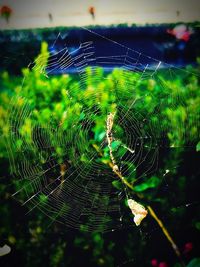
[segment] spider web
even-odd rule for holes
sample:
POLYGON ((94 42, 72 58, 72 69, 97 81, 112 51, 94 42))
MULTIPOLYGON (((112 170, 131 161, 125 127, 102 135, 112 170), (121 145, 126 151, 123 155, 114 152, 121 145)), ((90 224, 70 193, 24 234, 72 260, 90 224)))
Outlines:
POLYGON ((184 147, 193 146, 199 137, 190 131, 193 125, 199 128, 199 117, 189 121, 192 125, 188 125, 187 118, 190 114, 186 114, 185 124, 181 123, 176 125, 179 139, 183 142, 176 142, 176 135, 173 139, 174 143, 167 142, 167 133, 172 131, 168 115, 163 112, 163 107, 167 100, 170 111, 175 110, 177 106, 185 107, 186 99, 182 93, 185 88, 177 87, 174 91, 170 87, 170 82, 178 77, 179 73, 187 77, 187 71, 177 68, 132 49, 90 30, 84 28, 86 35, 80 36, 78 42, 72 49, 66 45, 57 51, 56 46, 62 36, 58 35, 50 50, 50 54, 40 56, 34 62, 29 65, 30 70, 43 76, 45 91, 45 81, 55 74, 73 73, 79 82, 70 84, 69 88, 66 88, 66 100, 65 115, 62 122, 58 122, 52 113, 50 121, 46 123, 35 121, 35 108, 31 99, 26 99, 23 94, 24 84, 29 82, 29 74, 25 75, 21 90, 17 97, 13 98, 10 105, 9 118, 9 136, 6 140, 12 173, 17 179, 19 183, 19 190, 12 195, 18 196, 22 191, 26 197, 21 199, 31 212, 35 209, 39 209, 49 217, 51 222, 59 222, 68 227, 90 231, 96 230, 103 232, 122 228, 124 225, 133 225, 131 214, 124 202, 133 195, 123 184, 118 189, 113 186, 113 180, 122 183, 103 158, 108 156, 109 152, 106 137, 106 117, 111 112, 115 112, 113 131, 113 137, 114 143, 113 152, 120 171, 127 180, 135 184, 147 180, 157 171, 159 163, 159 152, 162 147, 184 147), (147 84, 154 81, 159 85, 159 103, 153 91, 144 89, 141 84, 147 84), (102 100, 104 96, 104 84, 109 92, 108 106, 102 106, 102 100), (94 129, 99 126, 101 131, 97 138, 94 129), (146 99, 149 99, 149 108, 143 107, 146 99), (143 90, 143 94, 138 98, 136 93, 143 90), (71 110, 74 112, 73 116, 67 117, 71 110), (72 110, 75 104, 78 112, 72 110), (166 79, 161 78, 164 71, 166 79), (23 140, 20 144, 17 140, 23 140), (125 215, 129 214, 127 220, 125 215), (100 45, 102 49, 97 49, 100 45))

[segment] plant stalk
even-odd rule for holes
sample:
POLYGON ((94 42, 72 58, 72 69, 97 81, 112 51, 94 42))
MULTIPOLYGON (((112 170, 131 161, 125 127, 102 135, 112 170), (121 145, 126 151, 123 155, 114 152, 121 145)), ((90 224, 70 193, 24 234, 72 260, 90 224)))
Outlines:
MULTIPOLYGON (((179 249, 175 242, 164 225, 162 221, 158 217, 153 209, 149 204, 147 207, 147 208, 149 212, 152 217, 157 223, 161 229, 163 233, 171 245, 171 246, 179 260, 180 263, 182 267, 185 267, 185 263, 183 261, 181 257, 181 254, 179 249)), ((120 179, 122 182, 124 184, 136 194, 134 191, 134 187, 128 182, 118 169, 116 169, 114 164, 110 161, 107 164, 120 179)), ((104 156, 103 155, 99 148, 96 144, 93 144, 93 146, 100 156, 104 156)), ((136 195, 140 198, 142 197, 140 196, 136 195)))

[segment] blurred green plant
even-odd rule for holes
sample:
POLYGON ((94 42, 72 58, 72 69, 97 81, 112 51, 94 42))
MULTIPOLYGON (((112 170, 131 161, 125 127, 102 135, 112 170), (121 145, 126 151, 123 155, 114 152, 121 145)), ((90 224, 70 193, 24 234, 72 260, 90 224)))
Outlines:
MULTIPOLYGON (((115 113, 120 106, 128 110, 131 103, 130 98, 130 92, 125 85, 129 82, 137 85, 132 92, 132 99, 138 100, 129 112, 133 114, 142 114, 138 118, 138 123, 142 123, 145 114, 151 114, 150 123, 142 126, 146 132, 150 130, 154 133, 156 139, 163 138, 168 147, 183 147, 192 142, 199 152, 199 127, 198 122, 200 118, 200 101, 199 78, 189 72, 178 72, 177 76, 168 77, 165 70, 161 71, 155 79, 151 77, 138 83, 134 82, 140 79, 139 73, 126 73, 125 77, 121 69, 115 69, 103 79, 105 75, 103 69, 98 68, 95 73, 95 81, 93 78, 94 74, 91 68, 86 68, 85 90, 82 90, 77 75, 46 76, 45 71, 49 55, 47 43, 42 43, 41 54, 35 59, 36 65, 32 70, 28 68, 22 69, 23 83, 17 77, 9 76, 7 72, 1 73, 1 89, 0 124, 1 131, 0 156, 4 160, 8 158, 6 143, 10 141, 10 123, 14 119, 11 115, 14 108, 16 113, 22 111, 23 107, 27 105, 27 114, 31 113, 31 117, 25 117, 20 121, 18 134, 12 146, 14 161, 24 160, 20 156, 23 152, 24 143, 31 147, 30 161, 36 154, 41 164, 45 163, 48 151, 33 143, 33 138, 36 127, 45 125, 45 133, 48 145, 53 147, 52 154, 56 157, 61 169, 63 160, 66 155, 66 148, 58 140, 58 135, 54 135, 53 128, 61 124, 60 136, 66 135, 67 144, 71 144, 77 133, 77 127, 72 127, 89 121, 89 135, 90 139, 86 141, 83 130, 80 126, 78 136, 84 145, 84 150, 81 145, 78 155, 72 147, 67 148, 68 156, 74 166, 82 163, 90 165, 90 155, 96 147, 98 149, 106 134, 105 123, 108 112, 115 113), (120 94, 120 103, 117 101, 120 94), (86 109, 92 112, 85 113, 86 109), (37 65, 43 67, 38 69, 37 65), (93 97, 95 93, 95 103, 93 97), (76 153, 76 158, 72 157, 76 153), (88 154, 83 153, 87 150, 88 154)), ((162 181, 163 174, 166 170, 170 170, 171 180, 177 175, 173 167, 180 162, 182 153, 181 149, 175 153, 167 155, 161 169, 157 171, 157 176, 153 175, 138 181, 134 163, 128 161, 122 163, 127 165, 130 173, 127 179, 129 183, 133 184, 134 191, 139 194, 148 203, 158 203, 170 209, 167 198, 161 198, 157 197, 162 181)), ((93 249, 93 261, 98 266, 113 266, 113 259, 108 252, 104 255, 105 248, 103 239, 98 233, 94 233, 89 243, 82 237, 75 237, 74 242, 75 246, 80 246, 86 250, 93 249)), ((118 134, 119 139, 112 142, 112 147, 117 159, 123 156, 128 149, 122 145, 126 142, 124 137, 125 129, 120 125, 114 125, 114 129, 118 134)), ((59 239, 52 251, 50 266, 57 266, 62 261, 66 244, 59 239)), ((39 217, 33 227, 29 226, 32 238, 30 243, 37 244, 39 250, 39 242, 46 243, 41 235, 42 230, 41 225, 45 218, 39 217)), ((99 156, 96 161, 107 165, 110 161, 110 155, 107 145, 99 152, 99 156)), ((120 180, 115 180, 111 184, 120 191, 122 187, 120 180)), ((180 179, 178 189, 184 190, 186 183, 184 179, 180 179)), ((16 244, 15 232, 9 236, 10 244, 16 244)), ((45 195, 40 194, 41 201, 46 205, 47 200, 45 195)), ((6 235, 10 230, 2 227, 1 234, 6 235)), ((112 250, 115 245, 111 241, 108 245, 108 251, 112 250)), ((21 185, 15 182, 14 186, 17 191, 21 185)), ((19 241, 18 248, 23 246, 19 241)), ((15 171, 11 163, 11 171, 15 171)))

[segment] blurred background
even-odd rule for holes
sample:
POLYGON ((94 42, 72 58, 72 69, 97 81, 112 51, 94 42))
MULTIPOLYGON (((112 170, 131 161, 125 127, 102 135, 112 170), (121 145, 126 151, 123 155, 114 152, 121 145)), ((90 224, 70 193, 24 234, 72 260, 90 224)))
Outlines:
POLYGON ((162 0, 161 1, 153 0, 149 1, 145 0, 140 1, 138 0, 130 1, 132 0, 124 0, 123 2, 111 0, 110 1, 98 0, 87 0, 83 1, 79 0, 71 1, 64 0, 28 1, 20 0, 16 1, 10 0, 5 1, 1 1, 1 5, 8 4, 6 5, 13 9, 13 13, 9 20, 9 25, 1 20, 1 27, 6 29, 27 28, 65 26, 81 26, 93 24, 100 25, 106 25, 126 23, 129 24, 137 23, 135 24, 168 23, 173 23, 178 21, 191 22, 199 20, 199 14, 200 6, 199 1, 195 0, 187 1, 189 0, 178 0, 174 1, 170 0, 166 1, 162 0), (94 8, 94 17, 88 9, 92 7, 94 8))
MULTIPOLYGON (((93 266, 178 267, 182 266, 193 267, 200 267, 200 236, 199 175, 200 171, 199 162, 200 145, 199 134, 200 98, 200 2, 196 0, 151 0, 95 1, 41 0, 0 0, 0 124, 1 128, 0 143, 0 192, 1 196, 0 215, 0 266, 56 266, 93 266), (51 167, 52 173, 47 174, 47 180, 52 182, 52 175, 56 177, 66 170, 63 163, 66 159, 62 150, 67 148, 55 139, 50 130, 45 134, 51 138, 54 150, 50 152, 34 144, 33 124, 45 125, 54 120, 60 123, 64 121, 62 135, 72 124, 72 118, 78 122, 84 119, 91 121, 90 137, 88 151, 100 143, 105 135, 104 123, 111 103, 117 106, 119 99, 111 96, 116 88, 123 106, 128 105, 133 92, 135 99, 142 99, 131 112, 128 124, 136 123, 140 126, 144 115, 149 124, 144 127, 144 131, 152 131, 159 146, 159 158, 157 166, 144 177, 142 167, 129 177, 130 182, 137 181, 135 189, 138 199, 142 199, 144 205, 153 207, 158 216, 157 220, 149 215, 139 227, 134 226, 131 216, 126 214, 126 205, 123 198, 122 211, 124 219, 119 228, 103 233, 98 229, 91 232, 85 231, 84 225, 70 228, 63 226, 56 222, 50 222, 45 213, 38 208, 29 213, 31 206, 23 204, 33 192, 29 191, 21 192, 19 197, 14 195, 28 180, 28 165, 19 164, 29 157, 31 164, 42 164, 43 170, 51 167), (64 66, 62 59, 66 56, 65 49, 76 59, 82 56, 77 52, 82 43, 94 41, 95 58, 107 58, 99 63, 90 62, 86 67, 83 85, 77 70, 78 65, 68 64, 64 66), (117 68, 124 68, 127 47, 131 49, 132 61, 136 53, 140 64, 126 75, 117 68), (100 100, 100 115, 98 119, 91 117, 85 118, 80 108, 96 110, 96 99, 91 92, 95 89, 103 96, 100 100), (26 103, 25 98, 32 109, 33 117, 19 121, 22 108, 26 103), (172 247, 158 220, 162 221, 178 247, 178 253, 172 247), (55 153, 51 155, 60 168, 56 169, 45 164, 45 153, 55 153), (25 153, 24 142, 30 145, 34 156, 25 153), (73 96, 72 102, 66 100, 67 92, 73 96), (52 59, 57 61, 55 68, 51 68, 52 59), (70 106, 70 114, 66 115, 66 105, 70 106), (139 116, 134 117, 137 112, 143 115, 139 116), (145 79, 141 78, 146 70, 145 79), (93 68, 98 68, 93 74, 93 68)), ((76 158, 69 164, 89 164, 89 160, 85 159, 75 151, 76 158)), ((109 163, 110 159, 106 148, 98 157, 98 162, 109 163)), ((129 161, 129 168, 135 169, 141 162, 129 161)), ((123 193, 122 186, 113 182, 113 189, 123 193)), ((128 69, 137 62, 127 63, 128 69)), ((134 126, 130 131, 134 138, 134 126)))

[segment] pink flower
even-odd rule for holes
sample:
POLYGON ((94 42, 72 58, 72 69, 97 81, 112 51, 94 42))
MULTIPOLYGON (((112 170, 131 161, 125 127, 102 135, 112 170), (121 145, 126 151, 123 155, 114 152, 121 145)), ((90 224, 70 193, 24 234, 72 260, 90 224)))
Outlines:
POLYGON ((183 253, 187 254, 188 253, 193 249, 193 243, 191 242, 189 242, 185 244, 183 253))
POLYGON ((166 262, 160 262, 158 267, 168 267, 168 266, 166 262))
POLYGON ((151 260, 151 264, 153 267, 157 267, 158 265, 158 260, 157 259, 153 259, 151 260))
POLYGON ((168 29, 167 32, 168 33, 174 36, 178 40, 182 40, 186 42, 189 41, 190 37, 193 32, 192 29, 189 28, 189 29, 185 26, 187 25, 182 24, 181 25, 177 25, 174 29, 168 29))

